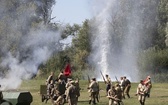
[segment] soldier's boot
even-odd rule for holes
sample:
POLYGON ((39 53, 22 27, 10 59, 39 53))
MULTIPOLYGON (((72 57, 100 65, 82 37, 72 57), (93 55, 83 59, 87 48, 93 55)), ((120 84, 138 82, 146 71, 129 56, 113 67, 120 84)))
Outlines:
POLYGON ((93 99, 93 105, 97 104, 96 103, 95 99, 94 101, 93 99))
POLYGON ((130 96, 131 95, 127 94, 128 98, 130 98, 130 96))
POLYGON ((89 100, 89 104, 91 104, 91 100, 89 100))
POLYGON ((141 101, 139 101, 141 105, 143 105, 143 102, 141 101))
POLYGON ((99 102, 99 98, 97 96, 96 98, 97 102, 99 102))
POLYGON ((123 99, 125 99, 125 95, 123 95, 123 99))
POLYGON ((142 101, 142 105, 145 105, 144 101, 143 103, 142 101))
POLYGON ((148 92, 146 96, 149 98, 150 96, 150 94, 148 92))

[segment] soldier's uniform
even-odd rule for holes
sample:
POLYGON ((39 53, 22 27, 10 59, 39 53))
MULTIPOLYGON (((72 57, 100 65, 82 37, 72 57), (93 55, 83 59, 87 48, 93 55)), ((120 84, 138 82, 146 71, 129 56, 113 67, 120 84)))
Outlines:
POLYGON ((140 84, 138 84, 137 91, 136 95, 138 95, 138 99, 141 105, 145 105, 145 101, 147 90, 147 88, 144 84, 142 79, 140 82, 140 84))
POLYGON ((59 94, 58 98, 54 101, 54 105, 64 105, 65 101, 64 96, 59 94))
POLYGON ((106 82, 105 80, 106 86, 106 93, 108 93, 108 91, 111 87, 112 83, 111 85, 111 80, 109 76, 106 74, 105 78, 106 76, 106 82))
POLYGON ((125 96, 124 91, 126 86, 125 85, 125 81, 123 77, 120 77, 120 81, 121 79, 120 84, 122 91, 122 96, 125 100, 125 96))
POLYGON ((118 105, 120 105, 120 102, 122 102, 122 90, 119 84, 117 83, 115 84, 116 96, 116 100, 118 105))
POLYGON ((131 87, 131 83, 130 80, 129 80, 125 77, 124 76, 125 84, 125 88, 124 93, 128 96, 126 97, 130 98, 129 92, 131 87))
POLYGON ((66 87, 65 88, 66 84, 65 81, 60 79, 59 78, 57 85, 58 90, 61 95, 65 93, 66 87))
POLYGON ((98 83, 97 83, 95 78, 92 78, 92 80, 89 86, 90 92, 91 93, 89 103, 90 105, 92 101, 94 105, 95 103, 96 105, 96 95, 98 90, 99 92, 99 88, 98 83))
POLYGON ((150 97, 150 93, 152 86, 151 78, 152 77, 148 76, 146 81, 144 83, 147 87, 148 88, 147 92, 147 96, 150 97))
POLYGON ((0 93, 0 104, 3 100, 3 94, 1 90, 0 93))
POLYGON ((109 105, 116 105, 117 104, 116 97, 117 97, 115 87, 113 85, 110 90, 109 88, 108 95, 107 97, 109 98, 109 105))
POLYGON ((79 80, 76 80, 75 83, 75 85, 77 93, 77 100, 78 102, 78 98, 80 95, 80 91, 79 80))
POLYGON ((77 93, 75 85, 74 87, 75 82, 73 81, 71 81, 71 86, 68 87, 66 93, 66 100, 68 101, 68 105, 77 105, 77 93))

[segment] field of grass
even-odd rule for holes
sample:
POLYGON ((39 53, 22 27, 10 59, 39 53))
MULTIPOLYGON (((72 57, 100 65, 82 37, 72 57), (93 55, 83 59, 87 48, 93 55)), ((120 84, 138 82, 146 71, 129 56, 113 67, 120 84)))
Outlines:
MULTIPOLYGON (((151 92, 151 96, 150 98, 146 98, 146 104, 144 105, 168 105, 168 84, 166 83, 153 83, 153 86, 151 92)), ((33 79, 34 80, 23 81, 23 82, 19 90, 23 90, 30 91, 33 97, 33 103, 32 101, 31 105, 51 105, 50 99, 47 104, 43 102, 41 102, 41 97, 39 93, 40 93, 40 85, 44 85, 45 84, 45 80, 33 79)), ((88 82, 86 81, 82 81, 81 79, 80 83, 81 91, 81 95, 79 99, 78 105, 88 105, 89 93, 87 91, 88 82)), ((131 98, 129 99, 127 98, 123 100, 124 104, 125 105, 139 105, 139 103, 137 99, 137 96, 135 96, 136 90, 136 86, 137 88, 138 83, 132 83, 132 88, 131 86, 130 94, 131 98)), ((101 91, 100 92, 100 102, 96 105, 108 105, 108 100, 105 95, 105 84, 102 82, 98 83, 100 84, 101 91)), ((67 104, 68 103, 64 104, 67 105, 67 104)))

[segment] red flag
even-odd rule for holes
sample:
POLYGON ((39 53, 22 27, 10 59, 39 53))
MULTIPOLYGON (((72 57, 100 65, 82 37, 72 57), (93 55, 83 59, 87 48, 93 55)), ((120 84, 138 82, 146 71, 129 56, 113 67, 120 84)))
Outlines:
POLYGON ((66 66, 66 67, 64 71, 64 75, 66 76, 70 76, 71 74, 71 68, 69 62, 66 66))
POLYGON ((150 77, 151 76, 147 76, 146 79, 143 80, 143 82, 147 87, 148 83, 146 83, 150 77))

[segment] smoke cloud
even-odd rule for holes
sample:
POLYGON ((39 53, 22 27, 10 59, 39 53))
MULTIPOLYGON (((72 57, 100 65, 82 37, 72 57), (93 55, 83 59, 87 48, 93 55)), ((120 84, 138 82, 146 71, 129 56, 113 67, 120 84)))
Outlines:
MULTIPOLYGON (((92 21, 92 35, 93 33, 92 40, 92 52, 89 58, 90 63, 92 63, 96 69, 95 74, 99 74, 101 73, 96 73, 101 70, 104 74, 109 74, 112 79, 115 80, 115 76, 119 77, 124 76, 125 76, 133 81, 139 81, 139 77, 138 73, 139 73, 137 62, 137 56, 138 52, 141 48, 142 41, 144 36, 148 34, 144 32, 149 32, 149 31, 154 25, 151 21, 155 20, 156 12, 157 12, 156 7, 156 5, 153 5, 155 1, 154 0, 152 4, 148 1, 138 0, 106 0, 106 2, 105 2, 101 0, 95 0, 92 4, 92 8, 94 16, 95 17, 92 21), (151 12, 147 12, 152 9, 150 8, 153 8, 151 12), (145 29, 144 26, 147 27, 145 26, 149 27, 145 29), (147 23, 149 22, 150 24, 147 23)), ((100 75, 97 75, 97 78, 101 79, 100 75)), ((150 40, 147 41, 150 42, 150 40)))
MULTIPOLYGON (((32 28, 32 23, 31 23, 36 16, 38 18, 36 10, 35 12, 36 7, 34 3, 23 1, 19 1, 17 5, 19 7, 15 8, 13 6, 13 10, 8 10, 10 9, 6 7, 8 6, 4 6, 4 8, 0 9, 0 13, 2 14, 0 17, 0 24, 3 23, 7 25, 7 26, 3 25, 0 29, 3 28, 6 30, 6 34, 1 34, 1 40, 0 38, 1 48, 1 65, 0 63, 1 68, 6 69, 7 69, 3 75, 1 72, 0 79, 1 88, 2 90, 11 89, 16 89, 20 86, 23 79, 29 79, 34 75, 37 73, 39 65, 41 64, 45 64, 46 61, 51 57, 53 53, 57 53, 60 49, 59 41, 61 38, 59 29, 56 33, 56 31, 52 31, 47 28, 47 26, 42 23, 37 25, 35 23, 34 26, 36 28, 32 28), (9 48, 12 46, 13 49, 9 48)), ((6 5, 10 2, 8 2, 2 1, 0 5, 1 6, 6 5)), ((11 5, 11 9, 13 5, 11 5)))

